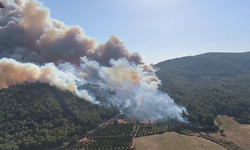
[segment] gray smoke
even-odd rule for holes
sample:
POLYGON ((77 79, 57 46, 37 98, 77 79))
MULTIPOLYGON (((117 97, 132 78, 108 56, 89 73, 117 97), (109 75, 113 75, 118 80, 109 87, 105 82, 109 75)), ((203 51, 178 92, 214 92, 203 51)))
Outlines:
POLYGON ((173 100, 166 94, 159 91, 158 88, 161 82, 155 74, 155 69, 150 65, 144 64, 141 57, 138 53, 130 53, 120 39, 112 35, 108 41, 104 44, 97 45, 97 42, 92 38, 85 35, 83 29, 78 26, 68 26, 58 20, 50 18, 50 12, 48 8, 43 7, 41 3, 34 0, 0 0, 6 8, 0 10, 0 88, 6 88, 12 85, 21 84, 25 82, 34 82, 38 81, 54 85, 64 90, 68 90, 80 97, 93 102, 97 102, 93 96, 85 90, 79 90, 78 86, 82 84, 91 83, 113 90, 115 94, 108 96, 108 100, 113 104, 119 107, 121 111, 130 107, 131 114, 140 119, 149 119, 153 120, 166 118, 170 116, 182 121, 181 112, 186 109, 175 104, 173 100))
POLYGON ((0 10, 0 40, 1 44, 0 51, 0 57, 4 57, 16 59, 25 62, 34 62, 40 64, 47 62, 57 62, 67 61, 75 64, 79 64, 79 60, 81 56, 87 56, 103 65, 109 65, 109 61, 111 58, 116 59, 123 57, 130 61, 133 61, 137 63, 142 63, 142 59, 138 53, 129 53, 124 44, 121 40, 114 36, 111 36, 109 40, 104 44, 97 45, 95 40, 85 35, 81 27, 77 26, 68 26, 58 20, 50 18, 50 13, 49 9, 43 7, 41 3, 33 0, 6 0, 1 2, 7 7, 0 10))

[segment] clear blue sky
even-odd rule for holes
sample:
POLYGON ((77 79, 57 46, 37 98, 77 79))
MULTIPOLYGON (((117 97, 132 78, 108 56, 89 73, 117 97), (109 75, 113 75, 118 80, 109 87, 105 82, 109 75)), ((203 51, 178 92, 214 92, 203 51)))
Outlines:
POLYGON ((194 55, 209 52, 243 52, 250 51, 250 0, 41 0, 44 4, 44 6, 49 8, 51 12, 51 17, 62 21, 68 25, 80 25, 88 36, 95 38, 100 43, 105 43, 112 34, 120 38, 131 52, 139 52, 143 58, 144 62, 151 63, 156 63, 168 59, 190 55, 194 55))

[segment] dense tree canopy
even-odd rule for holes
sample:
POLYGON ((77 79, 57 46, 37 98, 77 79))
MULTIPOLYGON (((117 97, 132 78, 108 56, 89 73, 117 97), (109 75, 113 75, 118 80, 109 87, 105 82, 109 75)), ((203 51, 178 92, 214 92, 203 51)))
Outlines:
POLYGON ((44 148, 54 148, 60 146, 65 142, 71 142, 73 139, 83 135, 87 131, 97 127, 102 121, 110 118, 119 113, 118 109, 116 107, 104 108, 77 97, 66 91, 62 91, 46 84, 36 83, 31 84, 26 84, 9 87, 10 88, 0 90, 0 149, 5 150, 9 149, 13 150, 17 149, 34 150, 34 149, 38 150, 44 148))
POLYGON ((250 89, 249 91, 250 83, 250 52, 246 53, 209 53, 200 55, 181 58, 165 61, 158 64, 156 66, 159 70, 156 75, 163 81, 160 89, 168 93, 175 101, 177 103, 186 107, 189 113, 188 117, 189 121, 203 125, 214 125, 213 118, 219 114, 223 114, 235 117, 240 123, 250 123, 250 89))

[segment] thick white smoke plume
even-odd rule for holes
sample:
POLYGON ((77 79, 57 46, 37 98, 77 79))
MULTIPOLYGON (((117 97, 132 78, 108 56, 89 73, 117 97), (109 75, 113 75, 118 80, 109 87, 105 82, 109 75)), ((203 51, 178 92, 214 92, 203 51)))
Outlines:
POLYGON ((89 96, 87 91, 85 90, 80 91, 78 90, 75 82, 77 78, 74 74, 70 73, 66 73, 58 69, 54 64, 55 63, 49 63, 42 66, 38 66, 32 63, 20 63, 12 59, 3 58, 1 59, 0 60, 0 77, 1 75, 0 84, 0 88, 6 88, 10 86, 11 85, 21 84, 25 82, 34 82, 38 81, 42 83, 47 83, 53 86, 53 85, 64 90, 68 90, 75 94, 76 95, 89 101, 93 101, 93 97, 89 96))
POLYGON ((159 91, 158 88, 160 81, 155 74, 155 70, 152 66, 144 64, 141 57, 138 53, 129 53, 123 42, 115 36, 111 36, 109 40, 104 44, 97 45, 95 40, 85 35, 81 27, 77 26, 68 26, 57 20, 50 18, 50 13, 48 9, 43 7, 41 3, 34 0, 0 0, 4 4, 5 8, 0 10, 0 88, 6 88, 12 85, 21 84, 25 82, 41 82, 56 86, 64 90, 68 90, 80 97, 93 102, 97 102, 94 96, 90 94, 85 89, 79 90, 78 85, 88 83, 96 84, 112 90, 116 93, 108 97, 110 102, 117 106, 122 110, 128 108, 132 114, 141 119, 145 118, 153 120, 158 119, 164 119, 170 116, 182 121, 181 113, 185 108, 176 105, 172 99, 166 94, 159 91))

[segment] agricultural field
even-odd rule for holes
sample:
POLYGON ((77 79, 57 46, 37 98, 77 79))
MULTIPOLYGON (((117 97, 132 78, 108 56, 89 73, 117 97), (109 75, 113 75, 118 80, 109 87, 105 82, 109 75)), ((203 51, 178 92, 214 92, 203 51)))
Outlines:
POLYGON ((223 116, 219 116, 216 120, 217 124, 221 127, 219 128, 224 130, 224 132, 223 134, 219 133, 213 133, 209 135, 213 137, 214 137, 218 139, 223 139, 229 141, 231 141, 235 143, 244 149, 250 149, 250 125, 245 125, 237 123, 234 119, 229 117, 223 116))
POLYGON ((166 124, 140 124, 142 125, 138 125, 136 128, 136 133, 135 137, 145 136, 155 134, 160 134, 166 132, 168 128, 166 124))
POLYGON ((226 150, 226 149, 219 145, 218 145, 215 143, 205 139, 196 137, 194 136, 189 136, 183 135, 173 132, 166 132, 166 133, 158 135, 147 136, 143 137, 136 138, 134 139, 136 150, 185 150, 226 150))
POLYGON ((88 138, 92 139, 96 138, 113 137, 118 137, 123 136, 121 137, 133 136, 133 132, 135 125, 133 124, 109 124, 101 128, 97 128, 93 133, 88 136, 88 138))
POLYGON ((120 121, 116 121, 110 122, 86 134, 84 138, 77 143, 77 148, 87 150, 95 150, 99 149, 106 150, 118 149, 122 150, 143 149, 141 150, 151 149, 155 150, 159 149, 163 150, 167 148, 175 150, 179 149, 206 150, 210 149, 217 150, 238 150, 249 149, 249 143, 246 141, 250 141, 250 125, 243 125, 239 124, 230 118, 219 117, 216 122, 220 127, 220 129, 224 129, 224 133, 213 133, 193 132, 182 128, 175 132, 166 132, 169 131, 176 131, 172 129, 168 129, 168 124, 161 124, 149 123, 137 124, 133 122, 120 121))
POLYGON ((168 128, 166 124, 143 124, 137 125, 134 123, 123 122, 123 123, 119 122, 118 124, 113 123, 111 124, 107 124, 103 126, 98 128, 92 132, 86 135, 87 136, 78 143, 78 148, 84 148, 85 150, 92 149, 90 150, 99 149, 121 149, 125 150, 134 149, 133 138, 136 137, 162 133, 166 132, 168 128))
POLYGON ((133 137, 131 136, 127 137, 120 137, 104 138, 98 138, 91 140, 90 140, 89 144, 88 144, 85 146, 84 147, 85 150, 91 150, 100 149, 98 148, 103 149, 121 149, 126 150, 124 149, 128 150, 133 149, 132 147, 133 137))
POLYGON ((131 123, 128 123, 124 124, 109 124, 105 125, 102 127, 98 128, 94 131, 88 135, 82 140, 78 144, 78 148, 84 148, 84 150, 93 150, 97 149, 110 150, 115 149, 126 150, 130 150, 134 149, 133 146, 133 139, 135 131, 136 125, 131 123))

